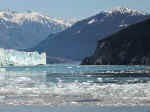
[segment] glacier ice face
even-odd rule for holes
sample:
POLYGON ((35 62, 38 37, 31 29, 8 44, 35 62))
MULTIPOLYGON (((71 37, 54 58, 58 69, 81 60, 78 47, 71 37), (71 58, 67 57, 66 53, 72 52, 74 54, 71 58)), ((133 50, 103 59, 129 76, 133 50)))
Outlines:
POLYGON ((17 65, 15 66, 29 65, 33 65, 46 64, 46 53, 42 53, 40 54, 37 52, 28 52, 13 50, 12 49, 8 50, 1 48, 0 49, 0 66, 17 65))

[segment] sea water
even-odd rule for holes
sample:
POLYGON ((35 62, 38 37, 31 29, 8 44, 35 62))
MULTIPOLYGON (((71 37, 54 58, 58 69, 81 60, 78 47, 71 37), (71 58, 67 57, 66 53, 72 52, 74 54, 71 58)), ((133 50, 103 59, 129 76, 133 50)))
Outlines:
MULTIPOLYGON (((99 112, 100 110, 106 112, 111 112, 113 108, 115 112, 116 110, 122 107, 129 109, 128 111, 133 111, 135 112, 141 109, 146 109, 140 111, 146 111, 150 110, 149 105, 150 107, 150 66, 91 66, 69 65, 40 65, 38 66, 24 66, 20 67, 15 66, 1 67, 0 70, 0 110, 2 109, 6 111, 10 108, 9 112, 16 108, 22 108, 26 112, 24 106, 35 107, 30 110, 34 109, 43 108, 43 111, 48 108, 53 110, 55 106, 55 112, 69 112, 67 109, 73 109, 75 110, 70 112, 84 112, 86 109, 86 112, 99 112), (64 107, 64 111, 62 108, 60 107, 64 107), (9 105, 9 108, 6 106, 9 105)), ((121 110, 117 112, 124 112, 121 110)), ((39 112, 37 109, 35 112, 39 112)), ((18 110, 14 112, 19 112, 18 110)), ((44 111, 47 112, 47 110, 44 111)))

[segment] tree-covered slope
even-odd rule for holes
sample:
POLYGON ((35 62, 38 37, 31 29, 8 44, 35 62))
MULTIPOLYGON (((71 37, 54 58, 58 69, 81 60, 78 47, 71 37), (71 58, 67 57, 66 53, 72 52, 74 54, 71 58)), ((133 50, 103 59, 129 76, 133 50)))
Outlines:
POLYGON ((102 40, 100 40, 98 44, 95 52, 92 56, 88 57, 85 58, 82 62, 82 64, 87 65, 150 65, 150 19, 144 21, 130 26, 125 29, 124 29, 119 32, 115 33, 112 35, 102 40))

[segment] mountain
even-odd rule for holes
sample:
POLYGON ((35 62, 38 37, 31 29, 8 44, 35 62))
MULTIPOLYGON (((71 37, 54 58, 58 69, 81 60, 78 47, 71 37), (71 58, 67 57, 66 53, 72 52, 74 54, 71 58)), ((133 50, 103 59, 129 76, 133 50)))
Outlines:
POLYGON ((150 18, 150 15, 141 11, 134 10, 124 7, 118 7, 120 8, 116 8, 109 10, 100 12, 94 16, 88 18, 80 21, 76 23, 71 27, 57 34, 51 35, 46 39, 38 44, 38 45, 31 50, 36 50, 41 52, 42 51, 46 52, 48 56, 57 57, 63 57, 75 60, 81 60, 86 56, 90 56, 96 48, 96 45, 97 41, 102 39, 113 33, 125 28, 130 25, 144 20, 148 18, 150 18))
POLYGON ((130 26, 125 29, 124 29, 119 32, 115 33, 107 38, 104 39, 99 41, 98 45, 95 52, 92 56, 88 57, 85 58, 82 62, 83 65, 150 65, 150 43, 149 45, 150 39, 150 19, 141 22, 130 26))
POLYGON ((34 46, 38 43, 45 39, 49 34, 60 32, 71 26, 71 24, 64 21, 65 20, 51 18, 51 17, 43 15, 37 12, 29 11, 23 13, 19 13, 14 11, 12 11, 9 9, 5 10, 1 10, 0 13, 0 47, 3 48, 9 48, 20 49, 29 48, 34 46))

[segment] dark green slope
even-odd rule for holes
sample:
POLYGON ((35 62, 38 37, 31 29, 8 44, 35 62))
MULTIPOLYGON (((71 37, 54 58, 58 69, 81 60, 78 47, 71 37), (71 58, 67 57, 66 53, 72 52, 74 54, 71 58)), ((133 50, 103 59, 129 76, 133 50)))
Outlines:
POLYGON ((107 38, 99 41, 95 52, 92 56, 88 57, 85 58, 82 62, 83 65, 124 65, 150 65, 150 19, 144 21, 130 26, 125 29, 124 29, 119 32, 115 33, 107 38))

